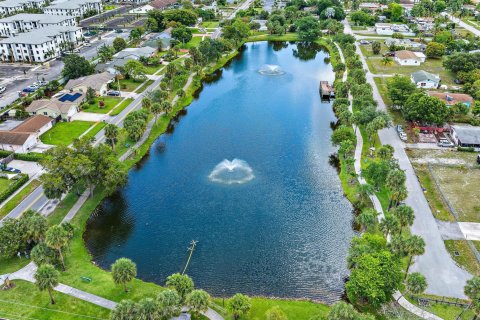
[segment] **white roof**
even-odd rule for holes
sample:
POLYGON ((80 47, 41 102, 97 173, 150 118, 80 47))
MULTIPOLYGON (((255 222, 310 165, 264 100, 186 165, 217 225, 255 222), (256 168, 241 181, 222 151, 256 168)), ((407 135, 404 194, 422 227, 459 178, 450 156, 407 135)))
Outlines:
POLYGON ((21 13, 23 14, 19 14, 0 19, 0 23, 4 22, 25 21, 23 22, 37 21, 44 24, 51 24, 58 23, 62 22, 66 20, 74 19, 74 17, 70 16, 57 15, 41 14, 31 14, 21 13))
POLYGON ((58 26, 52 25, 30 31, 29 32, 21 33, 6 39, 0 40, 0 44, 41 44, 52 40, 52 38, 65 32, 74 32, 82 29, 80 27, 68 26, 58 26))

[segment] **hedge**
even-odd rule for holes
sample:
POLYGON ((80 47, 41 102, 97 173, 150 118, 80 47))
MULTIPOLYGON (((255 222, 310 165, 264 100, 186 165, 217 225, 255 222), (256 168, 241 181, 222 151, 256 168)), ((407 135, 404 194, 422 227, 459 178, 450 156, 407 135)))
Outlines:
POLYGON ((26 174, 20 174, 21 176, 20 178, 16 180, 13 184, 9 185, 9 187, 4 192, 0 193, 0 203, 4 201, 10 196, 24 184, 29 180, 29 176, 26 174))
POLYGON ((461 152, 475 152, 475 149, 472 147, 457 147, 457 150, 461 152))
MULTIPOLYGON (((15 153, 14 155, 14 159, 26 161, 32 161, 36 162, 39 161, 45 157, 44 154, 40 153, 31 152, 29 153, 15 153)), ((4 158, 9 156, 13 152, 2 150, 0 150, 0 158, 4 158)))

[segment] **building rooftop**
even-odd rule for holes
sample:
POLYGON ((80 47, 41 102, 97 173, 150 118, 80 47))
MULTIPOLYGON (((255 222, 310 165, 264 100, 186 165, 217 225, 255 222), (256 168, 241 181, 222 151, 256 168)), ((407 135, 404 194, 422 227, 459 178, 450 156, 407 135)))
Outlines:
POLYGON ((456 134, 458 138, 461 142, 463 144, 479 145, 480 143, 480 127, 473 126, 467 125, 452 125, 451 127, 454 129, 456 134))
POLYGON ((436 82, 440 82, 441 79, 440 79, 439 75, 437 75, 427 72, 423 70, 419 70, 421 71, 417 71, 411 74, 411 76, 414 82, 417 83, 422 81, 426 81, 428 80, 436 82))
POLYGON ((401 50, 399 51, 395 51, 395 57, 406 60, 409 59, 420 60, 421 58, 421 57, 418 52, 415 52, 407 50, 401 50))
POLYGON ((150 3, 150 5, 153 7, 157 9, 162 9, 168 7, 168 6, 173 4, 177 2, 177 0, 155 0, 150 3))
POLYGON ((32 30, 28 32, 18 34, 9 38, 0 40, 0 44, 5 43, 16 44, 14 43, 23 44, 41 44, 52 40, 52 36, 53 37, 63 32, 68 32, 81 30, 81 27, 69 26, 60 26, 52 25, 41 28, 32 30))
POLYGON ((31 14, 21 13, 23 14, 18 14, 4 18, 0 19, 0 23, 4 22, 25 21, 23 22, 37 21, 41 23, 47 23, 51 24, 55 23, 59 23, 66 20, 73 19, 75 18, 71 16, 56 15, 40 14, 31 14))
POLYGON ((461 93, 438 92, 431 91, 427 92, 428 96, 436 97, 440 99, 446 103, 448 105, 454 105, 458 103, 471 103, 475 100, 470 95, 461 93))
POLYGON ((64 88, 67 90, 71 90, 76 88, 80 86, 85 87, 90 87, 96 90, 96 91, 100 90, 103 85, 111 80, 115 77, 113 75, 107 72, 99 73, 83 77, 77 79, 73 79, 68 81, 64 88))
MULTIPOLYGON (((56 99, 40 99, 38 100, 34 100, 25 110, 28 112, 36 112, 41 109, 43 108, 47 108, 56 112, 60 115, 61 114, 69 113, 68 112, 72 107, 78 105, 78 103, 67 102, 63 102, 56 99)), ((79 102, 83 100, 82 98, 79 102)))
POLYGON ((3 132, 0 132, 0 144, 7 145, 23 145, 27 140, 30 136, 30 134, 28 133, 21 133, 5 131, 1 131, 3 132))
POLYGON ((156 52, 156 49, 149 47, 142 47, 138 48, 127 48, 119 52, 113 56, 116 59, 124 59, 131 56, 140 57, 144 56, 145 57, 150 56, 156 52))
POLYGON ((47 124, 53 121, 52 119, 46 116, 42 115, 36 115, 29 118, 19 125, 13 129, 12 128, 11 132, 24 133, 36 133, 43 127, 47 124))
POLYGON ((48 9, 76 9, 87 3, 101 3, 101 0, 69 0, 71 1, 58 2, 46 7, 48 9))

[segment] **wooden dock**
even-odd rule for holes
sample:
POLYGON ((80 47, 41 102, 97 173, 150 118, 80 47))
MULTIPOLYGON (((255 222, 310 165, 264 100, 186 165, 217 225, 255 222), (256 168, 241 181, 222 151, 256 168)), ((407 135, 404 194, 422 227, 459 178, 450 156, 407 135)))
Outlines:
POLYGON ((335 98, 335 92, 333 86, 332 86, 327 82, 329 81, 320 81, 320 90, 321 98, 324 99, 328 99, 335 98))

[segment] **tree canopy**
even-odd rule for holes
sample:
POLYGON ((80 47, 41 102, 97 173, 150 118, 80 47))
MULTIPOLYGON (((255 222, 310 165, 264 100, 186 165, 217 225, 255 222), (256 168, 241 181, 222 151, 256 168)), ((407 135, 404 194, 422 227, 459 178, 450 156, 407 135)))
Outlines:
POLYGON ((64 59, 64 66, 62 72, 62 76, 68 79, 74 79, 92 74, 94 71, 94 66, 90 64, 90 62, 83 57, 79 55, 75 54, 69 54, 64 59))
POLYGON ((404 105, 402 110, 404 116, 406 120, 415 121, 420 121, 424 123, 431 124, 435 124, 442 125, 446 120, 449 114, 449 110, 445 103, 437 97, 433 97, 429 96, 423 92, 415 92, 407 99, 404 105))

